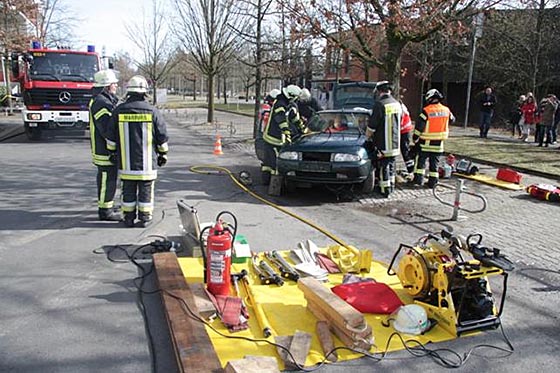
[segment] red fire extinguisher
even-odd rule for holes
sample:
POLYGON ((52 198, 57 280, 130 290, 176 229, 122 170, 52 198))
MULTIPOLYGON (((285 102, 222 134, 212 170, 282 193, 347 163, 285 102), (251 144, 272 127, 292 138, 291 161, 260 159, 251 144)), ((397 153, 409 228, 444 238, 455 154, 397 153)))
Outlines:
POLYGON ((214 295, 230 295, 231 277, 230 279, 232 248, 233 242, 235 237, 236 225, 232 234, 230 227, 219 218, 224 213, 230 214, 236 220, 234 216, 230 212, 222 212, 217 216, 215 225, 209 229, 208 237, 207 239, 205 256, 206 260, 205 266, 207 287, 208 291, 214 295))

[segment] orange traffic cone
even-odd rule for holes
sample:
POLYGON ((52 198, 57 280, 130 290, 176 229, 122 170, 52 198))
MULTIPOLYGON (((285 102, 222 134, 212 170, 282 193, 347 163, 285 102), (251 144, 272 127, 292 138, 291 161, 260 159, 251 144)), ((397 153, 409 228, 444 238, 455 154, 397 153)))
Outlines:
POLYGON ((218 135, 216 136, 216 140, 214 144, 214 149, 213 154, 216 155, 223 155, 221 139, 221 137, 222 136, 218 135))

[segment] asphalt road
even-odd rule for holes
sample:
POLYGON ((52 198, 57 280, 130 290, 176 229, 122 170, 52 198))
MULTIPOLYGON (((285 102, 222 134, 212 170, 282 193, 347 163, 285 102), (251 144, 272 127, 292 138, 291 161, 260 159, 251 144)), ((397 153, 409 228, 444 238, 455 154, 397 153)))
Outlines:
MULTIPOLYGON (((214 164, 230 168, 235 173, 245 169, 253 175, 255 192, 266 197, 266 189, 258 183, 259 165, 246 138, 251 137, 250 119, 230 114, 220 114, 216 126, 203 125, 204 113, 194 110, 166 112, 171 136, 169 164, 161 170, 156 187, 155 224, 146 229, 127 229, 118 224, 97 221, 95 194, 95 169, 91 163, 88 139, 81 137, 57 137, 33 144, 20 135, 0 143, 1 188, 0 219, 0 372, 150 372, 153 359, 159 372, 175 372, 176 367, 158 294, 143 295, 148 321, 146 328, 133 279, 139 275, 140 270, 129 262, 114 263, 95 251, 117 245, 146 243, 161 235, 175 238, 181 233, 176 201, 181 198, 197 208, 201 221, 211 221, 222 209, 232 211, 239 220, 239 233, 246 235, 253 250, 290 249, 303 239, 310 239, 321 245, 331 244, 330 240, 308 226, 261 203, 234 186, 225 175, 200 175, 188 170, 193 165, 214 164), (212 153, 215 133, 222 135, 224 155, 215 157, 212 153), (155 347, 154 354, 150 350, 149 333, 155 347)), ((555 371, 559 362, 560 334, 558 285, 560 275, 540 270, 559 271, 560 252, 558 241, 560 207, 531 200, 521 192, 510 192, 476 184, 467 184, 471 190, 485 194, 489 201, 488 210, 476 215, 467 215, 458 222, 450 222, 451 210, 438 204, 428 192, 403 189, 389 200, 381 200, 372 195, 341 199, 322 188, 306 189, 272 200, 325 228, 357 247, 372 248, 375 258, 388 260, 400 242, 413 243, 426 232, 448 227, 465 234, 481 232, 488 246, 499 247, 514 260, 519 268, 511 274, 502 324, 516 351, 511 355, 487 348, 477 349, 460 370, 496 372, 555 371)), ((386 370, 390 371, 445 370, 429 358, 411 358, 407 352, 399 352, 378 363, 364 359, 320 369, 327 372, 386 370)), ((507 348, 498 330, 431 346, 450 348, 462 355, 478 344, 487 344, 507 348)), ((148 276, 145 290, 154 290, 153 278, 148 276)), ((15 124, 0 120, 0 132, 15 124)), ((527 175, 526 180, 547 181, 527 175)))

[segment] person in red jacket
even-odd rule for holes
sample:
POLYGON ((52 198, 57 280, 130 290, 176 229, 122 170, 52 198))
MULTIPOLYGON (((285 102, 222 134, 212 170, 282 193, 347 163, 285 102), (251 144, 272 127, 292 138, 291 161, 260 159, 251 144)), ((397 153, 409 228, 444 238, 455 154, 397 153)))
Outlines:
POLYGON ((405 104, 401 100, 402 112, 401 125, 400 138, 400 148, 402 157, 406 167, 408 173, 411 174, 414 170, 414 166, 415 162, 414 157, 415 155, 411 153, 411 148, 410 144, 412 139, 412 131, 414 130, 414 126, 411 120, 410 114, 405 104))
POLYGON ((538 113, 538 108, 532 95, 528 95, 526 101, 521 107, 521 109, 524 121, 524 133, 522 138, 522 142, 523 141, 527 142, 529 137, 531 133, 535 133, 535 125, 538 113))

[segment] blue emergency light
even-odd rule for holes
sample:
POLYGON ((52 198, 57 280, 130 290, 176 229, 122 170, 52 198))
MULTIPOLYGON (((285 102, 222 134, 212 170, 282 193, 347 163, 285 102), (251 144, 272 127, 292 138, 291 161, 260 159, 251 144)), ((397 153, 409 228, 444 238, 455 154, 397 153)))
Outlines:
POLYGON ((41 42, 39 41, 32 41, 32 49, 41 49, 42 47, 41 42))
POLYGON ((88 45, 87 48, 87 52, 93 52, 91 53, 95 52, 95 46, 93 45, 88 45))

